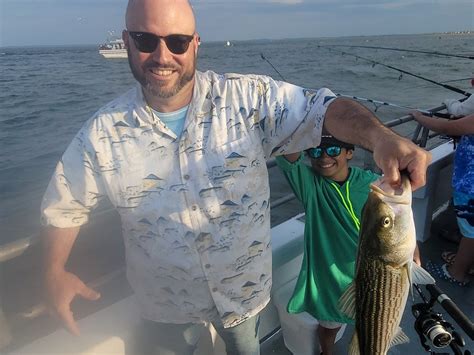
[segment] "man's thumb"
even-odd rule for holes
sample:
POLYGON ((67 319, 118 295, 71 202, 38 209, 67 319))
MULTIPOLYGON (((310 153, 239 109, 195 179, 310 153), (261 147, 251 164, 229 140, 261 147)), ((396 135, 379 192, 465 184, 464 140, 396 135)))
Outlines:
POLYGON ((83 298, 90 300, 95 300, 99 299, 101 295, 96 291, 84 285, 84 287, 82 287, 79 293, 83 298))

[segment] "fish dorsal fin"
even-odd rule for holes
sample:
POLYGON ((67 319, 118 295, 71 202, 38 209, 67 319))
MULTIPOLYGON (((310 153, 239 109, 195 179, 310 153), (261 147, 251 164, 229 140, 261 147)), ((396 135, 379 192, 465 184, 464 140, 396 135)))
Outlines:
POLYGON ((349 343, 348 355, 360 355, 360 351, 358 337, 357 332, 355 331, 352 337, 350 344, 349 343))
POLYGON ((399 326, 397 330, 397 331, 390 344, 390 347, 401 344, 407 343, 409 342, 409 338, 408 337, 399 326))
POLYGON ((428 284, 435 284, 435 279, 423 268, 415 263, 412 263, 412 283, 421 284, 425 285, 428 284))
POLYGON ((344 292, 340 298, 338 304, 340 311, 348 317, 352 319, 355 319, 356 315, 355 298, 355 284, 353 281, 344 292))

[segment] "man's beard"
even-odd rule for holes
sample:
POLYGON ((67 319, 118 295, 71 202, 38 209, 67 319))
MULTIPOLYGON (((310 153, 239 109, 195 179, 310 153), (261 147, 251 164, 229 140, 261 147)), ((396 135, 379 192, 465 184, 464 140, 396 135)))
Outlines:
POLYGON ((129 63, 132 73, 136 80, 140 83, 144 90, 154 97, 161 98, 169 98, 174 96, 181 91, 182 88, 193 79, 195 74, 196 60, 194 60, 193 67, 183 73, 178 79, 175 85, 168 89, 165 89, 159 82, 155 81, 149 81, 144 72, 148 70, 153 67, 159 69, 163 70, 170 69, 175 69, 171 67, 166 67, 155 65, 145 65, 144 71, 139 70, 138 66, 132 62, 132 58, 129 50, 128 55, 128 59, 129 63))

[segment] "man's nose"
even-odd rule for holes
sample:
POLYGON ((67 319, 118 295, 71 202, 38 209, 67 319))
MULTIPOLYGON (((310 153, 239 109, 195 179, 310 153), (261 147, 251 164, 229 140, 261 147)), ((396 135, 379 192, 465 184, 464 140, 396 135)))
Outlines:
POLYGON ((160 38, 159 42, 156 47, 152 54, 153 59, 155 62, 162 63, 168 62, 172 59, 172 54, 169 50, 164 40, 165 39, 160 38))

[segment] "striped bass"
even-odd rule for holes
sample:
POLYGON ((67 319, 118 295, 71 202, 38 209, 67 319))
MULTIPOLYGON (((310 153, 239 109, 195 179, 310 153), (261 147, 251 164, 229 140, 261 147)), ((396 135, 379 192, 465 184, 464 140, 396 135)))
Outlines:
POLYGON ((385 355, 391 346, 409 341, 399 326, 405 307, 412 282, 423 284, 434 283, 434 279, 423 269, 413 262, 413 257, 416 245, 416 237, 415 228, 411 206, 412 198, 411 185, 408 177, 402 174, 402 183, 400 187, 395 189, 379 180, 371 185, 371 191, 362 212, 362 219, 354 280, 342 296, 339 303, 342 312, 355 320, 355 332, 349 346, 349 354, 378 355, 385 355))

